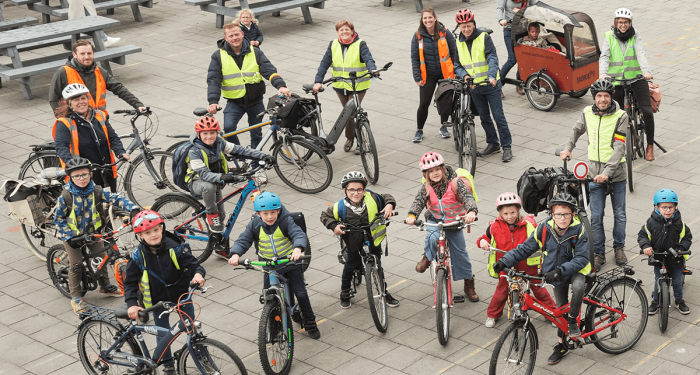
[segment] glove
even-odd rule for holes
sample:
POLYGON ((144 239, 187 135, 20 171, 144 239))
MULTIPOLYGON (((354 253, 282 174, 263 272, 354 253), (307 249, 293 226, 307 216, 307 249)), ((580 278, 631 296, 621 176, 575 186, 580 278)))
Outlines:
POLYGON ((81 236, 77 236, 73 237, 66 241, 70 247, 74 249, 78 249, 82 247, 85 243, 85 236, 83 235, 79 235, 81 236))
POLYGON ((237 183, 241 181, 240 176, 238 176, 230 174, 223 174, 221 178, 225 183, 237 183))
POLYGON ((553 283, 561 280, 562 273, 561 272, 558 268, 548 272, 545 276, 545 282, 551 284, 553 283))
POLYGON ((273 163, 273 158, 269 155, 264 155, 261 160, 265 165, 267 167, 272 167, 273 163))
POLYGON ((499 273, 505 269, 506 267, 506 265, 500 260, 493 264, 493 269, 495 273, 499 273))
POLYGON ((132 223, 133 223, 134 217, 142 210, 139 208, 135 208, 131 210, 130 215, 129 222, 132 223))

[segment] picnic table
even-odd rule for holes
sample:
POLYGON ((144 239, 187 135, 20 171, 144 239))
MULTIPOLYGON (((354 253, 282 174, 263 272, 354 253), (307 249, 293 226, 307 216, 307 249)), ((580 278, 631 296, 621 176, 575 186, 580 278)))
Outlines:
MULTIPOLYGON (((67 0, 59 0, 60 5, 52 6, 49 3, 50 0, 4 0, 18 6, 26 5, 30 9, 42 13, 42 19, 43 23, 50 23, 50 15, 64 19, 68 19, 68 11, 69 5, 67 0)), ((138 6, 143 6, 149 8, 153 8, 153 0, 94 0, 96 11, 106 10, 108 15, 113 15, 115 8, 123 6, 130 6, 134 15, 134 19, 138 22, 142 22, 142 17, 138 6)))
MULTIPOLYGON (((421 13, 423 9, 423 7, 422 0, 414 0, 414 3, 416 8, 416 12, 421 13)), ((393 0, 384 0, 384 6, 389 7, 391 7, 392 1, 393 0)), ((462 0, 462 2, 466 2, 467 3, 471 1, 469 0, 462 0)))
POLYGON ((140 52, 141 48, 133 45, 129 45, 115 48, 105 49, 103 42, 104 28, 119 25, 120 21, 100 16, 90 16, 82 18, 38 25, 19 29, 0 32, 0 55, 11 57, 12 64, 4 65, 0 64, 0 78, 19 81, 23 96, 27 99, 33 99, 30 87, 34 82, 34 76, 43 73, 54 72, 67 61, 67 57, 71 55, 69 51, 50 56, 46 56, 30 60, 23 60, 20 55, 21 51, 37 49, 58 44, 71 45, 84 34, 92 38, 95 49, 95 61, 100 62, 102 67, 111 73, 110 62, 125 64, 125 55, 140 52))
POLYGON ((320 9, 324 9, 325 0, 268 0, 249 4, 248 0, 238 0, 238 6, 226 6, 226 2, 236 0, 185 0, 185 4, 189 5, 200 6, 201 10, 216 14, 216 28, 223 28, 225 16, 235 17, 238 11, 244 8, 252 10, 255 14, 257 19, 261 21, 264 14, 268 14, 279 17, 280 11, 300 7, 306 24, 312 24, 312 19, 309 7, 314 7, 320 9))
POLYGON ((15 19, 5 20, 2 13, 4 9, 4 3, 0 3, 0 31, 17 28, 27 25, 31 24, 38 23, 38 19, 31 17, 26 17, 15 19))

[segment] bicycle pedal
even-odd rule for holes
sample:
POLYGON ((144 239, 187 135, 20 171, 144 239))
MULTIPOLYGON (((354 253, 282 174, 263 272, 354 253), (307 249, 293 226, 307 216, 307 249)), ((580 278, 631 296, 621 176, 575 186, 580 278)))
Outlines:
POLYGON ((454 303, 464 303, 466 299, 465 296, 458 295, 454 295, 452 301, 454 303))
POLYGON ((683 272, 683 274, 689 276, 693 274, 692 270, 686 269, 684 269, 683 272))

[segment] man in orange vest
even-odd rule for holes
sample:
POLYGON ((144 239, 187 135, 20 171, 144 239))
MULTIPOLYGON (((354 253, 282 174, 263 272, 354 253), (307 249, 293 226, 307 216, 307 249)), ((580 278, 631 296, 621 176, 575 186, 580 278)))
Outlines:
POLYGON ((72 47, 72 58, 54 74, 49 93, 49 100, 52 110, 56 110, 59 100, 62 99, 62 92, 65 87, 70 84, 76 83, 85 85, 90 91, 90 100, 89 104, 94 108, 101 110, 107 113, 106 106, 106 90, 110 91, 133 107, 141 111, 145 111, 145 106, 119 82, 108 71, 98 68, 94 60, 94 48, 91 42, 87 40, 78 40, 72 47))

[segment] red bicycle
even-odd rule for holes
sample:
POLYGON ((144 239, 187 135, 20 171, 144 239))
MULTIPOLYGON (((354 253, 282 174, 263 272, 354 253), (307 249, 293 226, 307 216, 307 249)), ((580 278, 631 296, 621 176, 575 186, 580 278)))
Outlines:
POLYGON ((644 332, 648 318, 647 312, 648 308, 646 295, 641 287, 641 280, 632 278, 634 271, 631 266, 621 266, 596 276, 594 272, 586 278, 591 287, 583 301, 587 306, 584 316, 584 328, 581 335, 575 338, 568 337, 568 323, 565 315, 569 310, 569 303, 552 311, 546 307, 530 294, 530 280, 541 281, 540 286, 548 286, 542 277, 533 276, 511 269, 503 276, 509 281, 508 317, 512 322, 501 335, 494 348, 490 363, 489 374, 533 374, 538 348, 538 338, 537 333, 528 315, 528 311, 532 310, 542 315, 567 334, 564 339, 570 350, 592 343, 600 350, 609 354, 618 354, 628 351, 638 342, 644 332))

